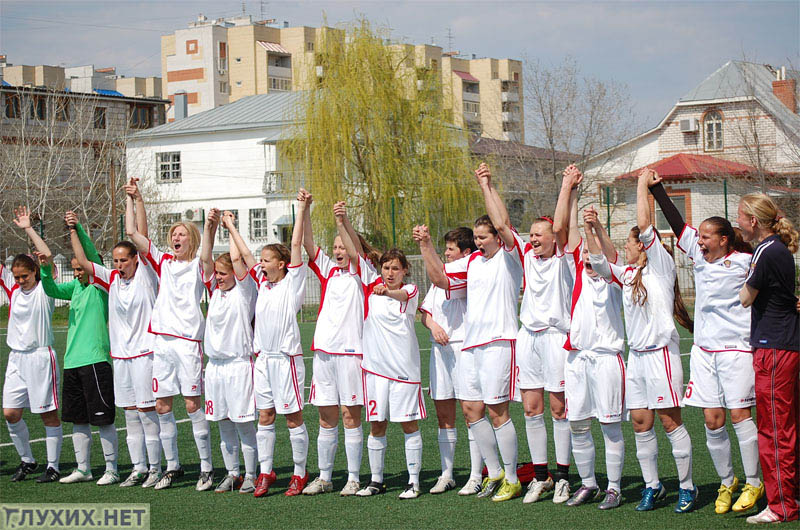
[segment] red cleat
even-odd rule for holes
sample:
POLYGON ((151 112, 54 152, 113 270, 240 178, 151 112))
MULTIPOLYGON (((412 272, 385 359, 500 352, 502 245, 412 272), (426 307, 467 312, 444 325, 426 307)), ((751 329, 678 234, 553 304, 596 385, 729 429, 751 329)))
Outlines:
POLYGON ((285 496, 296 496, 301 494, 307 483, 309 476, 307 472, 306 475, 302 478, 296 475, 293 475, 290 480, 288 489, 285 493, 285 496))
POLYGON ((253 494, 254 497, 261 497, 266 496, 268 492, 270 487, 276 480, 276 475, 274 471, 273 471, 268 474, 262 473, 257 477, 256 484, 256 488, 253 494))

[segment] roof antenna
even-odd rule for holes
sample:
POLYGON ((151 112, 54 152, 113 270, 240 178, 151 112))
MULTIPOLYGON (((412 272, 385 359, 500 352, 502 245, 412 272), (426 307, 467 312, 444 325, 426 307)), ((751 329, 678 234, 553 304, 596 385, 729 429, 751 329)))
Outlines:
POLYGON ((246 14, 246 3, 244 0, 242 3, 242 16, 245 16, 246 14))
POLYGON ((447 37, 448 47, 447 51, 452 51, 454 50, 453 46, 454 36, 453 36, 451 27, 447 27, 447 37))

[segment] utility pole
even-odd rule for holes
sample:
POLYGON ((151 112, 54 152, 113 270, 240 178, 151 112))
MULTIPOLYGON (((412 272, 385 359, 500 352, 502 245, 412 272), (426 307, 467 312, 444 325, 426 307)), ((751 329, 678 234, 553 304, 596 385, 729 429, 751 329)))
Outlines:
POLYGON ((454 50, 453 46, 454 38, 452 32, 452 28, 448 26, 447 31, 447 39, 448 47, 447 51, 449 52, 454 50))

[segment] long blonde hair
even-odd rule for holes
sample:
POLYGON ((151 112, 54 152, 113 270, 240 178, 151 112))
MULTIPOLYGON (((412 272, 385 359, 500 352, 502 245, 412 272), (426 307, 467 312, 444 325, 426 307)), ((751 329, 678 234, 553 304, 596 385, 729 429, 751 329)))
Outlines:
POLYGON ((779 210, 775 202, 768 196, 764 194, 754 193, 742 196, 740 204, 744 213, 755 218, 761 227, 776 234, 786 246, 791 253, 797 253, 799 236, 797 231, 791 221, 780 215, 779 210))
POLYGON ((193 223, 177 222, 170 226, 168 233, 168 239, 167 244, 171 244, 171 240, 174 230, 179 227, 183 227, 187 230, 190 245, 189 254, 190 259, 194 259, 200 246, 201 235, 197 227, 193 223))

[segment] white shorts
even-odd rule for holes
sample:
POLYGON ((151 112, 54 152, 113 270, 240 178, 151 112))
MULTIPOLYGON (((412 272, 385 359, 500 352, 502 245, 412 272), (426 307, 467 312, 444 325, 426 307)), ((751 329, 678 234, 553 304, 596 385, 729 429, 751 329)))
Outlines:
POLYGON ((724 408, 728 409, 749 408, 755 406, 755 388, 752 352, 736 351, 724 351, 712 353, 706 352, 694 344, 691 351, 690 366, 690 380, 684 396, 685 404, 697 407, 708 408, 724 408))
POLYGON ((598 353, 587 350, 568 352, 565 368, 565 391, 567 418, 571 421, 577 421, 595 417, 602 423, 614 423, 622 421, 623 417, 625 396, 625 366, 622 354, 598 353))
POLYGON ((459 371, 458 367, 460 360, 462 342, 450 342, 444 346, 432 340, 429 367, 429 395, 434 400, 446 400, 459 398, 459 371))
POLYGON ((361 371, 361 363, 362 357, 358 355, 346 355, 330 354, 316 349, 312 364, 313 372, 309 401, 314 406, 333 406, 337 405, 350 406, 363 406, 363 389, 361 371))
POLYGON ((51 347, 43 347, 25 351, 10 350, 3 387, 3 408, 29 408, 32 414, 42 414, 59 408, 58 394, 59 380, 59 368, 55 353, 51 347))
POLYGON ((199 342, 162 335, 156 335, 153 347, 154 352, 152 388, 156 398, 168 397, 180 394, 188 397, 201 395, 203 391, 203 354, 199 342))
POLYGON ((638 409, 655 409, 681 407, 683 391, 683 372, 679 350, 677 343, 656 350, 643 352, 631 350, 628 357, 626 385, 626 406, 629 410, 638 409))
POLYGON ((568 351, 563 348, 566 341, 566 334, 556 329, 550 328, 537 332, 532 332, 521 326, 517 336, 517 363, 519 367, 517 384, 518 388, 527 390, 543 388, 549 392, 563 392, 565 383, 564 368, 568 351))
POLYGON ((217 421, 228 419, 235 423, 252 422, 255 418, 255 401, 253 380, 254 364, 253 360, 249 358, 217 359, 210 358, 205 371, 205 409, 206 419, 210 421, 217 421))
POLYGON ((420 383, 407 383, 390 379, 371 373, 363 371, 364 398, 366 403, 366 420, 370 422, 380 422, 388 420, 394 423, 400 423, 423 419, 427 416, 420 383))
POLYGON ((253 379, 256 402, 256 408, 260 410, 274 409, 279 414, 290 414, 302 410, 304 405, 303 395, 305 376, 305 371, 302 356, 260 354, 255 361, 253 379))
POLYGON ((515 361, 515 341, 502 340, 464 350, 462 350, 458 365, 458 387, 460 395, 459 399, 470 401, 481 401, 487 405, 503 403, 509 401, 514 395, 517 367, 515 361))
POLYGON ((142 409, 155 406, 156 399, 153 390, 154 385, 153 374, 153 354, 149 354, 132 358, 122 359, 113 359, 114 379, 114 393, 115 405, 122 408, 129 407, 135 407, 142 409))

